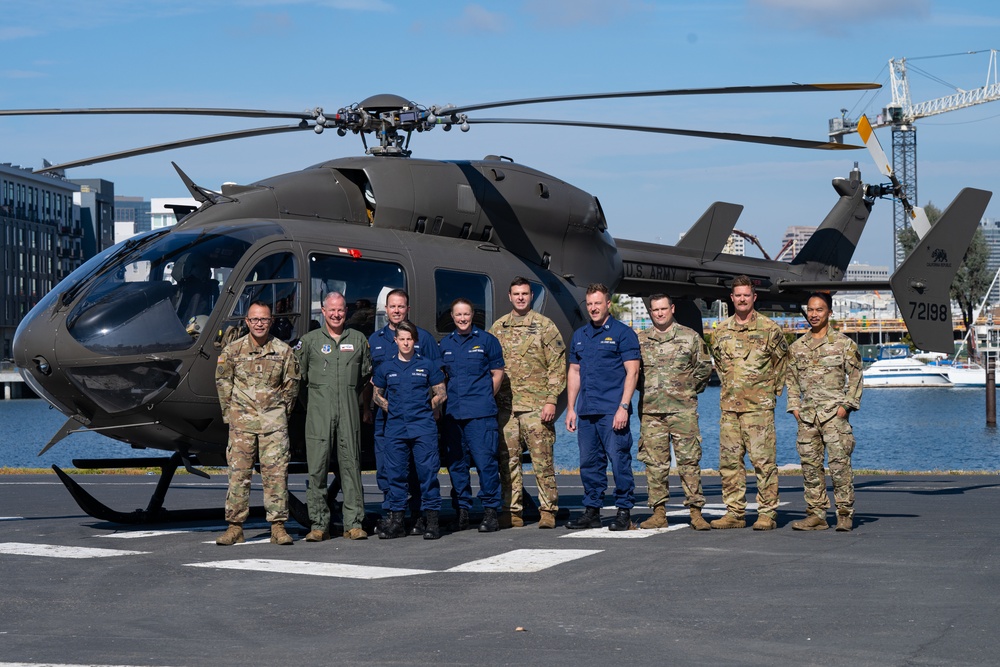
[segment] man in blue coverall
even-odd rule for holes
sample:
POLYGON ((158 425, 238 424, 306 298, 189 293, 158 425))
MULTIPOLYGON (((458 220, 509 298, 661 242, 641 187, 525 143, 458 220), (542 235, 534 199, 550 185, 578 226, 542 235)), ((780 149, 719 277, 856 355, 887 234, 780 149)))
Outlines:
MULTIPOLYGON (((387 294, 385 306, 388 324, 371 335, 368 340, 371 352, 373 373, 385 362, 395 358, 398 350, 395 338, 397 328, 400 323, 408 321, 409 307, 408 293, 403 289, 394 289, 387 294)), ((376 406, 374 417, 374 430, 376 465, 376 482, 383 495, 382 509, 386 512, 389 508, 388 499, 389 483, 385 467, 386 455, 385 451, 386 443, 384 432, 386 424, 386 413, 376 406)), ((410 514, 413 520, 411 535, 424 534, 424 519, 421 515, 420 500, 420 486, 416 474, 416 466, 412 465, 408 481, 410 514)), ((416 327, 417 336, 414 345, 414 353, 425 358, 440 368, 440 350, 433 335, 421 328, 416 327)))
POLYGON ((456 329, 440 342, 443 364, 448 377, 445 426, 446 458, 453 487, 457 493, 458 511, 458 529, 463 530, 469 526, 469 513, 472 503, 469 461, 470 455, 478 472, 480 487, 479 497, 484 507, 484 517, 478 532, 493 532, 499 529, 498 512, 502 505, 498 459, 498 410, 494 396, 503 380, 504 362, 501 346, 497 338, 472 324, 473 308, 470 301, 460 297, 452 303, 451 313, 456 329))
POLYGON ((613 531, 629 530, 631 526, 630 511, 634 504, 634 481, 631 466, 632 435, 629 427, 632 397, 636 387, 641 363, 640 347, 637 335, 632 329, 610 316, 610 289, 596 282, 587 288, 586 307, 591 321, 574 333, 569 349, 569 365, 567 379, 568 404, 566 418, 566 431, 578 433, 581 478, 584 490, 584 514, 565 525, 570 529, 600 528, 601 524, 600 514, 607 485, 607 466, 610 458, 615 482, 616 517, 608 528, 613 531))

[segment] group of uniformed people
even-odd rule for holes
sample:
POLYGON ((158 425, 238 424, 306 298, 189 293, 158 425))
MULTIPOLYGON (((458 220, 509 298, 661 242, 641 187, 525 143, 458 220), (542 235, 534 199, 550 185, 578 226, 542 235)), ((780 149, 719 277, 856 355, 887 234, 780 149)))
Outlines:
POLYGON ((287 531, 288 418, 301 386, 307 406, 306 447, 309 475, 307 498, 311 526, 305 541, 318 542, 331 537, 327 481, 330 457, 335 455, 343 492, 344 538, 366 539, 360 464, 360 419, 375 425, 376 481, 384 496, 379 538, 390 539, 410 534, 439 539, 441 496, 437 475, 443 461, 449 471, 458 530, 468 529, 472 503, 470 466, 477 468, 483 516, 479 532, 523 526, 522 451, 529 450, 538 489, 541 528, 554 528, 558 504, 553 455, 557 398, 567 390, 566 429, 578 435, 584 512, 564 526, 569 529, 601 528, 608 463, 612 465, 616 513, 609 530, 632 530, 631 511, 635 503, 630 422, 633 394, 639 392, 640 439, 637 456, 647 465, 648 503, 653 513, 639 528, 666 528, 671 448, 694 530, 745 528, 747 455, 758 479, 755 530, 775 529, 778 500, 774 411, 776 397, 788 386, 788 410, 796 419, 808 516, 791 524, 796 531, 828 529, 824 453, 829 457, 839 531, 853 529, 853 476, 850 459, 855 444, 847 416, 861 404, 861 360, 855 343, 830 327, 830 295, 811 294, 805 309, 810 330, 789 347, 778 325, 754 309, 756 296, 751 279, 738 275, 732 285, 733 316, 717 325, 708 346, 699 334, 675 321, 673 300, 661 294, 650 297, 652 327, 638 334, 611 316, 611 291, 601 283, 588 286, 585 304, 590 321, 575 332, 567 350, 554 323, 531 308, 533 296, 529 281, 516 277, 508 291, 513 310, 484 331, 473 325, 473 303, 459 297, 450 307, 455 329, 439 342, 409 321, 407 292, 393 289, 386 297, 387 325, 368 337, 345 326, 346 304, 343 294, 329 293, 322 303, 323 326, 303 336, 294 349, 270 335, 271 313, 267 304, 256 302, 247 311, 248 334, 225 347, 219 357, 216 378, 224 419, 230 426, 227 531, 215 541, 222 546, 242 542, 253 462, 259 457, 272 544, 292 544, 287 531), (721 382, 720 466, 725 515, 708 523, 703 515, 697 397, 708 383, 713 361, 721 382))

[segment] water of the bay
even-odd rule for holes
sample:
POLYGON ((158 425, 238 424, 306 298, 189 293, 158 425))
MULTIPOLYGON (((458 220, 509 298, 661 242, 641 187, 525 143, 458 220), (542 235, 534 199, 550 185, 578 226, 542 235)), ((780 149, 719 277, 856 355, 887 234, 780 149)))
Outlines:
MULTIPOLYGON (((1000 472, 1000 430, 985 424, 985 393, 983 388, 944 388, 884 389, 865 390, 861 410, 851 416, 857 442, 853 458, 854 468, 899 471, 946 471, 955 470, 1000 472)), ((41 456, 36 455, 65 421, 65 417, 38 399, 0 401, 0 467, 71 467, 73 458, 104 458, 161 455, 155 450, 138 450, 94 432, 72 434, 41 456)), ((710 386, 702 396, 699 407, 703 444, 702 468, 718 468, 719 390, 710 386)), ((796 427, 793 418, 785 412, 785 399, 781 397, 776 411, 777 461, 779 465, 800 463, 795 446, 796 427)), ((559 470, 578 469, 579 459, 575 435, 566 432, 560 419, 557 426, 556 465, 559 470)), ((633 438, 638 442, 638 419, 633 417, 633 438)), ((635 459, 633 450, 634 468, 640 471, 644 466, 635 459)))

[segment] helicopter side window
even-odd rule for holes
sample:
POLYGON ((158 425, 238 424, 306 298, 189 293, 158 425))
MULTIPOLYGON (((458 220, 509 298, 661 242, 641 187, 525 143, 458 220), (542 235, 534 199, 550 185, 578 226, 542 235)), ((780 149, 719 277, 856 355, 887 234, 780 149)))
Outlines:
POLYGON ((473 303, 473 325, 485 331, 493 321, 493 292, 490 279, 487 275, 438 268, 435 272, 436 302, 436 326, 438 332, 448 334, 456 329, 451 318, 451 305, 455 298, 463 297, 473 303))
POLYGON ((529 281, 533 296, 531 308, 537 312, 541 312, 545 298, 545 288, 542 284, 531 281, 529 281))
POLYGON ((378 328, 385 325, 385 298, 390 290, 406 287, 406 277, 403 268, 395 263, 336 255, 314 254, 310 256, 310 330, 321 327, 323 320, 321 309, 322 300, 332 291, 343 294, 347 302, 347 327, 355 329, 369 336, 378 328))

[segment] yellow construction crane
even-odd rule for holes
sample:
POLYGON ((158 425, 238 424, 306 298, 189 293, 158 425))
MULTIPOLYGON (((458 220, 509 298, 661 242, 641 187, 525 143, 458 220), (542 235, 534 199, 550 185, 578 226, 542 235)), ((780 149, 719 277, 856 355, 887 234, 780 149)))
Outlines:
MULTIPOLYGON (((873 120, 863 116, 857 119, 847 119, 847 109, 841 109, 841 117, 829 120, 829 135, 832 141, 842 142, 844 135, 857 132, 873 152, 883 174, 892 178, 894 199, 894 264, 898 265, 903 258, 898 238, 900 232, 913 224, 921 236, 925 230, 918 229, 922 211, 915 207, 917 199, 916 129, 913 123, 918 119, 973 106, 1000 99, 1000 86, 997 74, 997 49, 990 49, 985 85, 972 90, 956 89, 954 94, 914 104, 911 100, 907 71, 907 58, 889 59, 892 100, 873 120), (892 128, 892 166, 888 166, 871 130, 888 126, 892 128), (869 137, 875 140, 869 144, 869 137)), ((986 53, 986 50, 966 52, 970 54, 986 53)), ((935 58, 946 56, 929 56, 935 58)))

